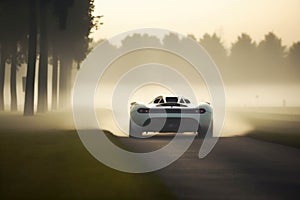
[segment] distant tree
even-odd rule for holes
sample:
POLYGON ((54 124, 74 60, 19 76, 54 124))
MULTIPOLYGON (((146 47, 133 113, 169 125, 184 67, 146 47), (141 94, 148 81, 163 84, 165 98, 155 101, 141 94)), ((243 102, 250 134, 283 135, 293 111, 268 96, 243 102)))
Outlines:
POLYGON ((181 42, 181 38, 180 40, 179 35, 171 32, 169 34, 165 35, 162 41, 164 46, 167 48, 171 48, 176 46, 181 42))
POLYGON ((257 48, 256 43, 252 40, 250 36, 244 33, 242 33, 232 45, 231 48, 229 59, 229 63, 228 67, 229 73, 227 73, 227 76, 232 77, 229 79, 234 80, 245 80, 249 78, 253 81, 253 73, 255 73, 256 66, 257 48))
MULTIPOLYGON (((284 57, 285 53, 285 46, 282 45, 282 40, 278 37, 272 32, 269 32, 269 33, 265 35, 264 40, 261 41, 258 46, 260 53, 264 54, 262 56, 269 60, 270 62, 274 62, 274 59, 282 59, 284 57), (272 57, 273 59, 271 59, 272 57)), ((276 63, 277 60, 275 60, 276 63)))
POLYGON ((227 52, 222 42, 220 37, 215 34, 217 33, 210 35, 206 33, 207 34, 204 34, 202 38, 201 37, 199 43, 203 46, 210 55, 215 62, 219 67, 224 68, 226 64, 227 60, 227 52))
POLYGON ((54 47, 52 50, 52 95, 51 108, 54 110, 56 110, 58 106, 57 107, 58 89, 58 73, 59 61, 57 53, 57 51, 54 47))
POLYGON ((258 65, 260 68, 260 73, 263 80, 265 77, 265 80, 270 81, 275 81, 277 82, 283 79, 285 71, 284 64, 285 48, 286 47, 282 45, 282 42, 280 38, 276 36, 273 32, 268 32, 270 33, 266 34, 264 40, 261 41, 258 46, 258 60, 259 64, 258 65))
POLYGON ((298 42, 293 43, 289 50, 288 54, 288 58, 290 62, 293 66, 298 68, 299 70, 300 68, 300 41, 298 42))
POLYGON ((239 37, 238 35, 237 41, 232 44, 230 56, 234 59, 236 59, 240 61, 242 60, 242 61, 246 59, 247 61, 254 58, 253 56, 255 55, 256 48, 256 44, 247 33, 242 33, 239 37))
POLYGON ((291 72, 293 75, 292 77, 293 81, 297 81, 299 84, 300 68, 300 41, 292 44, 292 45, 289 49, 287 57, 289 65, 291 72))
POLYGON ((160 46, 160 41, 157 37, 149 35, 150 34, 143 34, 135 33, 134 35, 128 36, 121 41, 121 47, 119 48, 123 48, 128 49, 137 47, 146 46, 150 45, 150 46, 154 44, 160 46))
POLYGON ((192 34, 188 34, 187 37, 193 40, 197 41, 197 38, 192 34))

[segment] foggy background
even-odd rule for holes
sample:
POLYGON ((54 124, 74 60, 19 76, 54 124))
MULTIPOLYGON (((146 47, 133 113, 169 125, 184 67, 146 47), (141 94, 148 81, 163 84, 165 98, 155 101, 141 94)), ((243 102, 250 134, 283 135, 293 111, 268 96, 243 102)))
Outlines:
MULTIPOLYGON (((73 84, 82 63, 88 54, 107 37, 130 28, 138 28, 155 24, 184 33, 205 48, 218 67, 224 82, 226 96, 227 118, 239 120, 236 124, 243 124, 242 118, 234 114, 233 110, 271 113, 299 114, 297 107, 300 106, 299 92, 300 56, 299 28, 297 23, 300 16, 295 14, 298 1, 284 1, 272 2, 268 0, 257 2, 240 3, 236 1, 221 1, 214 3, 204 1, 176 2, 164 1, 158 6, 158 2, 146 3, 139 3, 134 0, 122 3, 128 9, 112 8, 112 2, 98 0, 94 1, 85 1, 75 0, 63 2, 57 1, 48 2, 34 0, 30 1, 21 1, 17 4, 7 1, 1 1, 0 42, 1 51, 0 82, 0 110, 4 111, 3 116, 12 110, 12 114, 29 116, 50 112, 70 111, 73 84), (121 14, 133 10, 121 20, 116 21, 121 14), (149 14, 157 7, 157 13, 150 18, 149 14), (181 17, 175 18, 178 9, 182 11, 181 17), (279 15, 275 14, 283 7, 286 9, 279 15), (166 10, 171 4, 173 9, 166 10), (209 11, 214 11, 213 17, 209 11), (102 14, 109 15, 104 18, 102 14)), ((170 53, 157 50, 143 50, 124 55, 111 64, 99 83, 95 96, 95 109, 111 110, 111 100, 114 88, 120 77, 136 66, 142 64, 153 62, 164 64, 169 66, 183 75, 190 84, 196 95, 196 104, 202 101, 211 101, 208 91, 202 77, 197 74, 191 65, 183 59, 170 53)), ((178 43, 185 45, 186 38, 170 33, 157 38, 153 35, 143 34, 135 34, 123 39, 120 44, 110 44, 110 49, 117 51, 136 43, 156 43, 162 47, 178 43)), ((135 101, 147 103, 160 94, 173 92, 157 84, 142 87, 133 92, 131 99, 125 99, 121 102, 129 109, 130 102, 135 101)), ((174 81, 174 87, 180 86, 180 82, 174 81)), ((107 129, 114 125, 107 123, 107 129)), ((162 80, 165 75, 159 74, 162 80)), ((127 88, 126 83, 122 87, 127 88)))

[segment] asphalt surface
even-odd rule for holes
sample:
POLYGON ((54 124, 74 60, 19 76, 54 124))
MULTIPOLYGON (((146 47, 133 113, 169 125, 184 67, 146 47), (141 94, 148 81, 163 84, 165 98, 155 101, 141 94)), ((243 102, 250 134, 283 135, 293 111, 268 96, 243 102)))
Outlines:
MULTIPOLYGON (((300 199, 300 149, 262 141, 246 137, 233 137, 231 138, 220 138, 213 151, 206 157, 200 160, 197 155, 203 139, 196 139, 185 154, 176 161, 167 167, 156 172, 179 199, 300 199)), ((168 143, 173 138, 170 136, 157 136, 147 139, 141 139, 123 138, 119 140, 134 151, 143 152, 152 151, 160 148, 168 143)))

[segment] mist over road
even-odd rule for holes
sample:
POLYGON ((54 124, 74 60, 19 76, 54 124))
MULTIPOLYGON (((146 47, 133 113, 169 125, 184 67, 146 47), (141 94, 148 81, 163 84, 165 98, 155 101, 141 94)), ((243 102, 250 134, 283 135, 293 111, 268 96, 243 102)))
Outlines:
MULTIPOLYGON (((266 142, 246 137, 231 137, 229 138, 220 138, 218 142, 210 154, 203 159, 198 159, 198 152, 203 141, 202 139, 196 139, 185 154, 180 158, 169 166, 156 172, 173 192, 181 199, 295 199, 300 196, 300 150, 295 148, 285 146, 266 142)), ((130 149, 139 152, 144 152, 156 150, 167 144, 173 137, 168 136, 157 136, 147 139, 142 139, 120 138, 120 141, 130 149)))

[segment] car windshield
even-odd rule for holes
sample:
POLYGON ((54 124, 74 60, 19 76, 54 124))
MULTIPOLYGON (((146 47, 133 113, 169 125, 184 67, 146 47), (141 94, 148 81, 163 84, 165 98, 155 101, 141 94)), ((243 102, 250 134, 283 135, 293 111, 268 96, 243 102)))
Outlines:
POLYGON ((178 98, 176 97, 166 97, 166 102, 169 103, 177 103, 178 102, 178 98))

